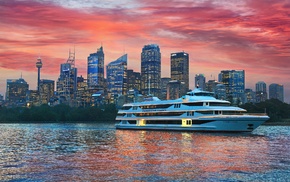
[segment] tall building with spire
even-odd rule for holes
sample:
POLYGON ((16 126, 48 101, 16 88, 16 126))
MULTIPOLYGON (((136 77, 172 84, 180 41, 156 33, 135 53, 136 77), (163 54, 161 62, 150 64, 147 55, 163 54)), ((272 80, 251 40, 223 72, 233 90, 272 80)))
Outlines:
POLYGON ((69 50, 69 57, 66 62, 60 65, 60 75, 57 81, 57 85, 56 92, 60 103, 63 103, 71 105, 71 106, 75 104, 77 93, 77 68, 75 68, 75 53, 71 53, 69 50))
MULTIPOLYGON (((185 91, 186 93, 189 89, 189 57, 188 53, 182 52, 179 52, 175 53, 171 53, 171 80, 177 80, 184 83, 185 87, 185 91)), ((184 92, 183 94, 185 94, 184 92)))
POLYGON ((150 94, 152 94, 158 97, 161 91, 161 55, 159 46, 156 44, 151 44, 149 45, 145 45, 142 50, 141 55, 141 93, 145 95, 150 94))
POLYGON ((104 87, 104 56, 103 47, 101 46, 97 51, 96 53, 93 53, 89 55, 87 60, 88 60, 87 80, 88 86, 89 89, 96 89, 94 88, 103 89, 104 87))

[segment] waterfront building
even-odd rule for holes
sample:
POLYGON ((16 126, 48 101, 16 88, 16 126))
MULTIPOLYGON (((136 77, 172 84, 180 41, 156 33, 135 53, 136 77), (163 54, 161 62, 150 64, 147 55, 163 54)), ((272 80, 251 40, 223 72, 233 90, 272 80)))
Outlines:
POLYGON ((141 55, 141 92, 143 95, 147 95, 152 94, 158 97, 160 97, 159 96, 161 92, 161 55, 159 46, 155 44, 151 44, 149 45, 145 45, 142 50, 141 55))
POLYGON ((217 84, 214 90, 215 96, 215 98, 223 100, 226 100, 226 87, 225 85, 220 83, 221 84, 217 84))
POLYGON ((60 75, 57 81, 57 86, 56 91, 58 99, 59 97, 59 102, 71 105, 74 105, 75 97, 76 99, 77 87, 77 68, 73 68, 71 64, 69 63, 64 63, 60 65, 60 75))
POLYGON ((245 98, 244 103, 255 103, 256 101, 256 92, 255 92, 251 89, 245 89, 245 98))
POLYGON ((167 95, 166 99, 168 100, 172 100, 180 98, 182 96, 183 96, 182 92, 183 92, 185 87, 185 83, 183 82, 178 81, 180 80, 171 80, 167 85, 167 95))
POLYGON ((260 82, 257 82, 255 86, 256 86, 256 102, 258 103, 264 101, 268 100, 267 99, 267 96, 266 83, 262 81, 258 81, 260 82))
POLYGON ((206 91, 213 92, 214 92, 215 88, 217 84, 221 84, 215 80, 208 80, 210 81, 206 82, 205 86, 206 84, 206 91))
POLYGON ((0 107, 3 105, 4 101, 4 97, 1 93, 0 95, 0 107))
POLYGON ((127 93, 127 54, 125 54, 116 60, 108 64, 106 68, 107 72, 107 82, 108 92, 115 96, 124 95, 128 94, 127 93))
POLYGON ((137 89, 129 89, 126 96, 126 103, 141 102, 142 102, 144 97, 143 98, 143 94, 142 96, 137 89))
POLYGON ((54 97, 55 83, 55 81, 54 80, 42 79, 41 79, 39 83, 39 92, 40 104, 49 104, 50 99, 54 97))
POLYGON ((82 75, 79 77, 77 77, 77 87, 76 102, 76 106, 79 107, 84 107, 91 106, 93 102, 92 99, 92 94, 94 94, 89 91, 92 91, 88 89, 87 80, 88 79, 84 79, 82 75))
POLYGON ((7 106, 26 106, 26 95, 29 88, 29 85, 22 77, 18 79, 7 79, 6 90, 6 99, 7 106))
POLYGON ((167 86, 168 84, 171 80, 171 78, 165 77, 163 78, 161 78, 161 95, 159 99, 164 100, 168 99, 167 98, 167 86))
POLYGON ((27 107, 36 106, 40 106, 41 104, 40 95, 38 90, 28 90, 26 93, 26 105, 27 107))
POLYGON ((226 91, 226 99, 228 100, 235 105, 242 104, 242 103, 244 100, 245 81, 245 71, 243 70, 225 70, 221 71, 221 82, 225 85, 226 91))
POLYGON ((269 85, 269 99, 277 99, 283 102, 284 102, 284 88, 282 84, 273 83, 269 85))
POLYGON ((93 88, 103 89, 104 85, 104 56, 103 47, 100 47, 97 51, 96 53, 93 53, 89 55, 88 60, 87 79, 87 81, 89 89, 95 89, 93 88))
POLYGON ((171 53, 171 80, 177 80, 184 83, 185 85, 185 94, 189 89, 189 57, 188 53, 182 52, 178 52, 176 53, 171 53))
POLYGON ((199 88, 205 91, 206 89, 206 79, 204 75, 202 74, 196 74, 195 77, 195 87, 198 88, 199 88))
POLYGON ((140 72, 135 72, 132 70, 127 70, 127 90, 138 90, 140 93, 141 89, 141 76, 140 72))

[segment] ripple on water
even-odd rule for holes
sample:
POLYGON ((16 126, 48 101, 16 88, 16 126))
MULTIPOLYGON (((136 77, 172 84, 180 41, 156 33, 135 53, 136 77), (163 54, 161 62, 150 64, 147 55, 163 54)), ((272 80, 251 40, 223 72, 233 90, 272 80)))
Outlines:
POLYGON ((207 133, 185 132, 139 131, 115 130, 112 124, 101 124, 0 124, 0 180, 64 181, 90 181, 94 180, 105 181, 187 181, 263 181, 288 180, 290 165, 290 127, 261 126, 252 133, 207 133))

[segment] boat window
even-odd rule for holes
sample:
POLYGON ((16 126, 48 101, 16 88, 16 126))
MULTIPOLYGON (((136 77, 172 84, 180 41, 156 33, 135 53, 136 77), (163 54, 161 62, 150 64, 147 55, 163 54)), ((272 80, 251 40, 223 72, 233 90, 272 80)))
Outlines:
POLYGON ((244 113, 241 111, 223 111, 223 114, 226 115, 240 115, 244 113))
POLYGON ((198 113, 203 114, 213 114, 213 111, 198 111, 198 113))
POLYGON ((203 102, 196 102, 192 103, 183 103, 184 105, 191 106, 203 106, 203 102))
POLYGON ((118 113, 117 116, 122 117, 126 115, 125 113, 118 113))
POLYGON ((209 102, 204 102, 204 106, 209 106, 209 102))
POLYGON ((132 106, 124 106, 120 109, 123 110, 128 110, 132 108, 132 106))
POLYGON ((133 106, 133 110, 137 110, 138 108, 138 106, 133 106))
POLYGON ((194 112, 190 111, 188 111, 187 114, 187 116, 193 116, 194 114, 194 112))
POLYGON ((213 97, 215 95, 213 93, 207 92, 196 92, 198 93, 194 93, 194 95, 199 96, 209 96, 213 97))
POLYGON ((209 105, 212 106, 229 106, 230 104, 229 103, 219 102, 210 102, 209 105))
POLYGON ((143 109, 148 109, 163 108, 167 108, 171 106, 173 104, 159 104, 157 105, 149 105, 139 106, 143 109))
POLYGON ((180 120, 147 120, 147 122, 146 120, 147 124, 174 124, 181 125, 182 123, 182 121, 180 120))
POLYGON ((217 115, 221 115, 222 113, 222 111, 214 111, 214 114, 217 115))
POLYGON ((174 104, 174 108, 180 108, 181 104, 174 104))
POLYGON ((183 112, 155 112, 153 113, 135 113, 134 115, 138 117, 149 116, 147 117, 152 116, 179 116, 185 113, 183 112))

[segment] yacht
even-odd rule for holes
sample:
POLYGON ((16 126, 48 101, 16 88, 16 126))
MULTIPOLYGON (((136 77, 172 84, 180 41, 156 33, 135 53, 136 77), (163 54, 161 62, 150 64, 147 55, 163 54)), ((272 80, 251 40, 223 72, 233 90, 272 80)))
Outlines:
POLYGON ((203 91, 196 87, 194 90, 189 92, 180 98, 175 100, 160 100, 156 97, 150 97, 152 99, 140 102, 124 104, 122 108, 117 112, 116 121, 120 122, 116 125, 116 129, 152 130, 189 131, 206 131, 229 132, 250 132, 254 130, 270 118, 265 113, 253 114, 247 113, 246 110, 238 107, 232 106, 229 101, 216 99, 212 92, 203 91))

